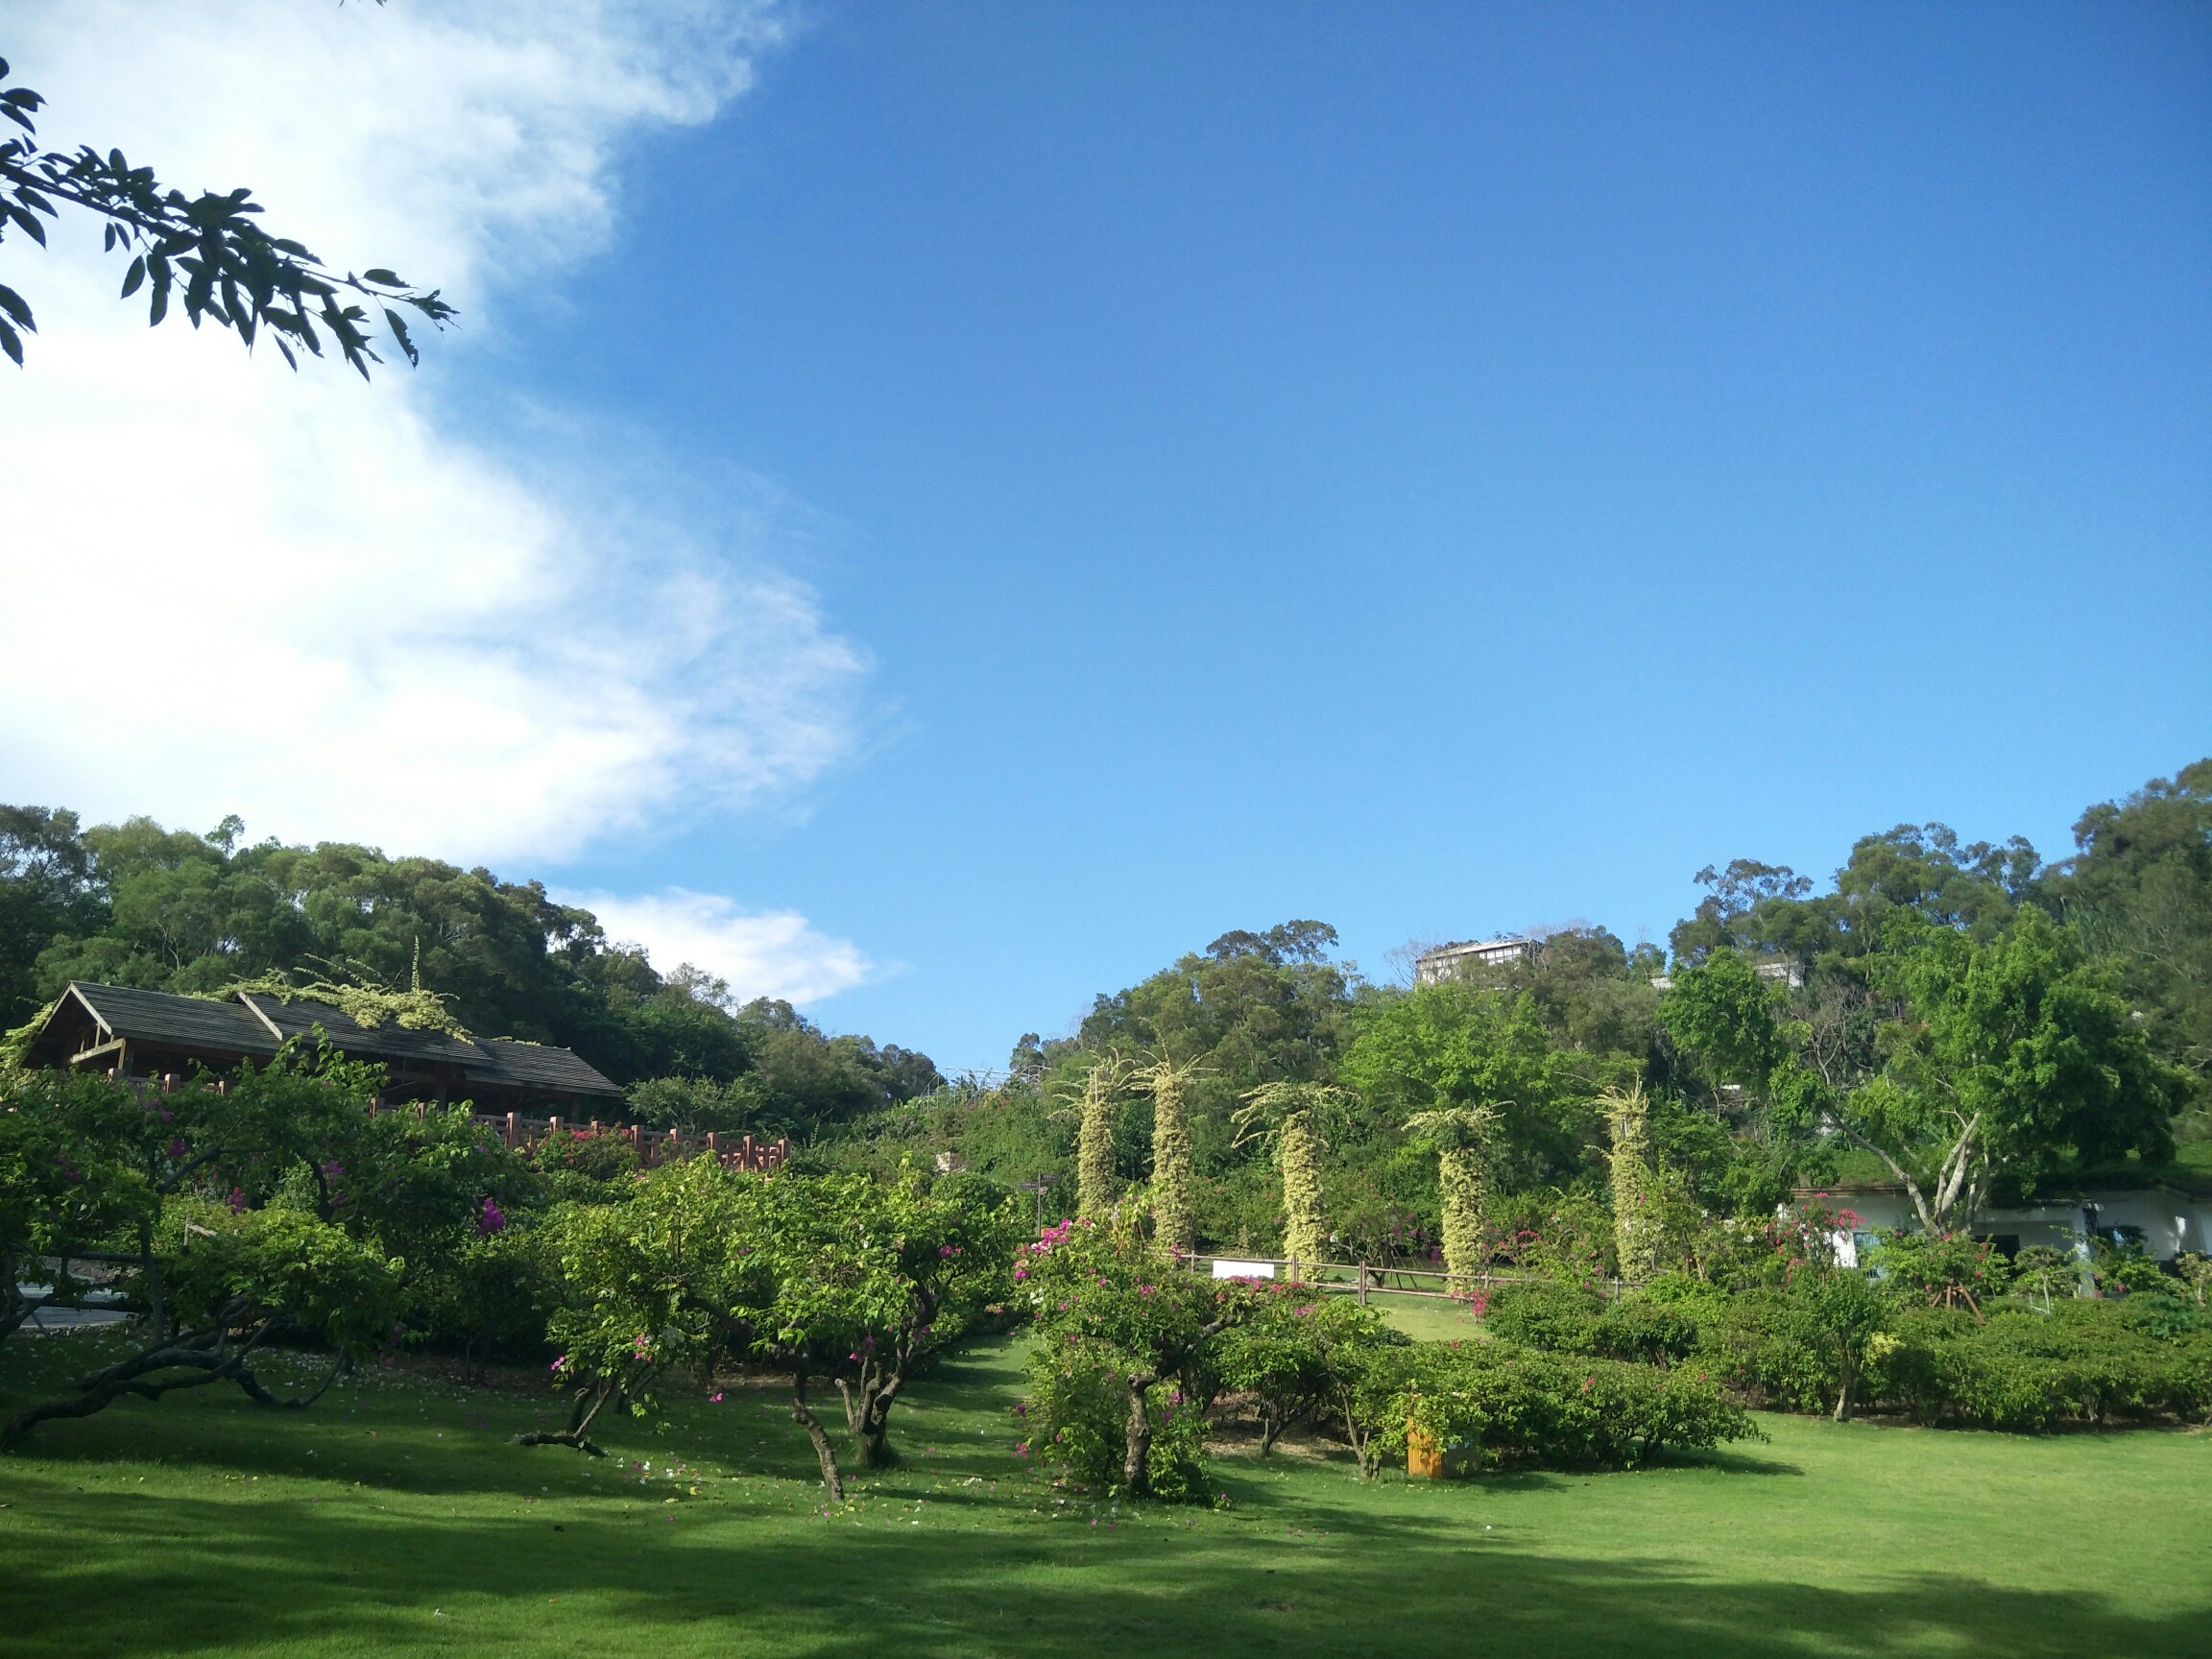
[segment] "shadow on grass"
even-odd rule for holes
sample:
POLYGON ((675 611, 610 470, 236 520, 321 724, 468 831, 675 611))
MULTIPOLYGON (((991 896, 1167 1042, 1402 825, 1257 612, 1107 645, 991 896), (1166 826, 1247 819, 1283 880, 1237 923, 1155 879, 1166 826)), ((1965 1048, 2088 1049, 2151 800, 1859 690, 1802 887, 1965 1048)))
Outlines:
POLYGON ((185 1500, 105 1504, 52 1488, 39 1495, 40 1525, 13 1534, 0 1604, 12 1654, 151 1655, 282 1646, 316 1651, 398 1649, 436 1634, 456 1647, 514 1651, 583 1645, 604 1652, 759 1651, 852 1658, 876 1654, 1389 1653, 1870 1655, 1920 1650, 2078 1659, 2202 1652, 2202 1616, 2142 1617, 2102 1595, 2007 1589, 1937 1575, 1900 1576, 1871 1591, 1694 1577, 1657 1560, 1580 1561, 1494 1546, 1471 1548, 1442 1525, 1367 1514, 1338 1549, 1150 1526, 1107 1531, 1041 1522, 1030 1532, 907 1531, 785 1515, 734 1525, 703 1513, 617 1521, 400 1524, 358 1504, 185 1500), (130 1561, 128 1597, 106 1591, 114 1561, 130 1561), (97 1535, 106 1566, 84 1549, 97 1535))
MULTIPOLYGON (((1263 1461, 1237 1456, 1221 1468, 1239 1506, 1226 1517, 1075 1505, 1099 1522, 1047 1518, 1054 1495, 1005 1455, 1019 1350, 1000 1343, 944 1364, 901 1409, 907 1466, 864 1479, 880 1494, 854 1513, 823 1519, 808 1488, 812 1458, 773 1389, 678 1406, 668 1433, 609 1436, 626 1459, 672 1455, 792 1480, 720 1489, 717 1502, 661 1504, 664 1488, 580 1479, 574 1454, 507 1444, 538 1401, 394 1385, 277 1420, 246 1405, 175 1402, 70 1426, 37 1455, 0 1466, 14 1500, 0 1565, 0 1647, 16 1654, 150 1656, 270 1648, 322 1654, 439 1648, 459 1652, 769 1653, 823 1656, 1183 1653, 1786 1655, 1997 1652, 2032 1659, 2202 1653, 2205 1614, 2148 1615, 2115 1591, 2007 1589, 1942 1573, 1864 1572, 1848 1588, 1804 1582, 1822 1565, 1751 1536, 1717 1569, 1663 1559, 1665 1536, 1639 1554, 1605 1560, 1551 1553, 1524 1524, 1478 1535, 1463 1505, 1375 1503, 1372 1487, 1280 1486, 1263 1461), (130 1456, 266 1479, 254 1493, 80 1487, 95 1463, 130 1456), (973 1474, 1004 1486, 927 1490, 926 1511, 895 1501, 973 1474), (472 1410, 489 1425, 457 1435, 450 1420, 472 1410), (313 1474, 315 1489, 266 1479, 313 1474), (366 1478, 384 1492, 328 1486, 366 1478)), ((1647 1477, 1506 1476, 1473 1483, 1500 1491, 1719 1475, 1803 1475, 1794 1464, 1728 1450, 1682 1456, 1647 1477)))

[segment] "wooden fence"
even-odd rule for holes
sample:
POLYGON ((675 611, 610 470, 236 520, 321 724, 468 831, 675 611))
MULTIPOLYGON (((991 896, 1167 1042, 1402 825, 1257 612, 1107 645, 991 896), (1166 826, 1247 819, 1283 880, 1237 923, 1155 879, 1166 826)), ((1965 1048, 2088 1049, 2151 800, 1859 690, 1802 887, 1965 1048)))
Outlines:
MULTIPOLYGON (((1265 1267, 1268 1272, 1252 1277, 1284 1278, 1326 1293, 1356 1295, 1363 1305, 1373 1293, 1467 1302, 1478 1296, 1485 1298, 1499 1286, 1540 1282, 1535 1275, 1486 1271, 1472 1275, 1454 1275, 1443 1271, 1394 1264, 1302 1263, 1294 1260, 1252 1256, 1196 1255, 1183 1258, 1192 1271, 1215 1277, 1241 1276, 1216 1271, 1220 1267, 1265 1267)), ((1609 1305, 1620 1301, 1623 1282, 1616 1278, 1594 1285, 1609 1305)))
MULTIPOLYGON (((787 1138, 765 1142, 749 1134, 690 1133, 621 1123, 606 1124, 596 1119, 581 1122, 562 1117, 531 1118, 510 1111, 504 1114, 471 1113, 472 1124, 497 1135, 508 1148, 529 1152, 555 1136, 586 1134, 611 1136, 631 1147, 641 1169, 698 1155, 711 1155, 724 1168, 765 1173, 781 1167, 790 1154, 787 1138)), ((186 1080, 172 1072, 157 1078, 126 1078, 121 1080, 141 1093, 175 1093, 186 1080)), ((372 1098, 368 1110, 373 1117, 386 1111, 411 1110, 421 1118, 431 1109, 426 1101, 391 1105, 372 1098)), ((228 1093, 227 1079, 215 1083, 217 1093, 228 1093)))
POLYGON ((749 1134, 687 1133, 673 1129, 655 1129, 634 1124, 603 1124, 595 1119, 582 1122, 557 1116, 541 1118, 510 1114, 473 1114, 471 1121, 499 1135, 508 1147, 526 1151, 563 1134, 611 1136, 632 1147, 641 1168, 706 1154, 729 1169, 770 1172, 783 1166, 790 1152, 787 1138, 766 1142, 749 1134))

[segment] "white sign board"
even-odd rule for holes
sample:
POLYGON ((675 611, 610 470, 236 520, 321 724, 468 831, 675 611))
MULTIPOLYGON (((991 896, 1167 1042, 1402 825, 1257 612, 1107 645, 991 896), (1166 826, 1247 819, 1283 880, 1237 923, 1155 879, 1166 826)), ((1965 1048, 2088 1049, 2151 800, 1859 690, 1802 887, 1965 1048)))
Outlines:
POLYGON ((1215 1259, 1213 1263, 1213 1278, 1217 1279, 1240 1279, 1244 1278, 1270 1279, 1275 1277, 1276 1268, 1274 1262, 1215 1259))

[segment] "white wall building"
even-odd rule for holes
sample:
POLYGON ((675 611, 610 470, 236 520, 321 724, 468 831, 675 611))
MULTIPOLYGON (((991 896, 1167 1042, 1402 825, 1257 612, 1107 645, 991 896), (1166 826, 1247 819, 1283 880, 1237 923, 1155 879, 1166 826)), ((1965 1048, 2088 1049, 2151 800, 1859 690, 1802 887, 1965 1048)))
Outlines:
MULTIPOLYGON (((1993 1240, 2008 1254, 2032 1245, 2051 1245, 2086 1258, 2093 1238, 2138 1239, 2151 1257, 2165 1262, 2183 1252, 2212 1254, 2212 1203, 2164 1187, 2136 1189, 2095 1189, 2029 1205, 1984 1210, 1974 1222, 1974 1237, 1993 1240)), ((1819 1190, 1829 1204, 1856 1214, 1857 1223, 1836 1235, 1839 1262, 1855 1266, 1882 1230, 1918 1230, 1918 1216, 1901 1185, 1866 1184, 1819 1190)))
POLYGON ((1416 984, 1428 985, 1464 977, 1474 969, 1503 965, 1522 958, 1534 949, 1534 941, 1519 937, 1502 937, 1488 941, 1454 943, 1432 949, 1417 958, 1415 966, 1416 984))

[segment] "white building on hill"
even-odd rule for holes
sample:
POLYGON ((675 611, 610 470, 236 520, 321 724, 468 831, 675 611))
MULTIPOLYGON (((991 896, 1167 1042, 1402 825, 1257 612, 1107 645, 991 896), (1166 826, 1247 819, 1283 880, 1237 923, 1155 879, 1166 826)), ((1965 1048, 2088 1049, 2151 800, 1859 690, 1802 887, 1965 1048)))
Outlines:
POLYGON ((1519 937, 1502 937, 1488 941, 1454 943, 1432 949, 1418 956, 1415 966, 1416 984, 1428 985, 1466 977, 1474 969, 1503 965, 1520 959, 1534 949, 1534 941, 1519 937))

